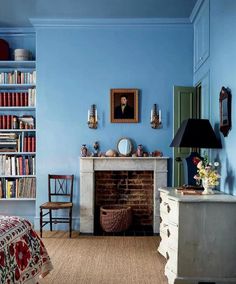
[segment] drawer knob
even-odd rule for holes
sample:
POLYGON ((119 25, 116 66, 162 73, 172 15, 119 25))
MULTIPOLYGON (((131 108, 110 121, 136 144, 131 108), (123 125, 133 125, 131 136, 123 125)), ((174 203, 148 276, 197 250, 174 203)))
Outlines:
POLYGON ((170 206, 168 204, 167 206, 167 212, 169 213, 171 210, 170 206))
POLYGON ((170 233, 169 229, 167 229, 167 235, 169 238, 171 234, 170 233))

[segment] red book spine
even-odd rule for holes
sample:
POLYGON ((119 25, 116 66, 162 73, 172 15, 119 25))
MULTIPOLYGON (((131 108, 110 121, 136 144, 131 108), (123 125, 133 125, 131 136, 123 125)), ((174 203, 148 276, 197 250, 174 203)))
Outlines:
POLYGON ((19 174, 22 175, 23 175, 23 160, 21 155, 19 158, 19 174))
POLYGON ((32 151, 32 137, 30 136, 26 137, 28 138, 27 141, 27 151, 30 152, 32 151))
POLYGON ((6 129, 7 124, 7 120, 6 115, 3 115, 2 118, 2 128, 5 129, 6 129))
POLYGON ((6 128, 9 129, 10 129, 10 115, 7 115, 6 118, 6 128))
POLYGON ((3 94, 5 93, 1 92, 0 95, 0 106, 3 106, 3 94))
POLYGON ((24 101, 25 101, 24 105, 27 106, 28 106, 28 92, 25 92, 24 95, 24 101))
POLYGON ((7 106, 7 92, 4 92, 3 97, 3 106, 7 106))
POLYGON ((11 106, 11 94, 12 93, 8 92, 7 99, 7 106, 11 106))
POLYGON ((12 93, 11 94, 12 99, 11 102, 11 106, 15 106, 15 92, 14 92, 12 93))
POLYGON ((20 94, 18 91, 16 94, 15 92, 16 98, 16 106, 20 106, 19 102, 20 104, 20 94))
POLYGON ((20 106, 24 105, 21 103, 23 103, 22 98, 22 92, 20 92, 19 95, 19 106, 20 106))
POLYGON ((2 115, 0 115, 0 129, 2 129, 2 115))
POLYGON ((28 149, 27 148, 28 145, 27 140, 28 142, 27 138, 29 137, 24 137, 23 150, 23 152, 27 152, 28 149))
POLYGON ((35 152, 36 150, 36 137, 34 136, 32 136, 32 152, 35 152))

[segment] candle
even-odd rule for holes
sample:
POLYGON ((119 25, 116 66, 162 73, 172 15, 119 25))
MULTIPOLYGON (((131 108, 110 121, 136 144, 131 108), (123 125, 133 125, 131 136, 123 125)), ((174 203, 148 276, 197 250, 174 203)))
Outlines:
POLYGON ((159 124, 161 121, 161 110, 159 108, 159 124))
POLYGON ((95 109, 95 122, 97 122, 97 109, 95 109))
POLYGON ((88 121, 89 123, 90 114, 90 110, 88 110, 88 121))

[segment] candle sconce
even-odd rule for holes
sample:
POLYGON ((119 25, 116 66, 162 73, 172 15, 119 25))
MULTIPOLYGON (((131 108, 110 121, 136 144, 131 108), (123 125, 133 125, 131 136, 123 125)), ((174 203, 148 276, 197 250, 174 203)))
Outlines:
POLYGON ((154 129, 161 128, 162 126, 161 116, 161 112, 160 108, 158 112, 157 110, 157 106, 158 105, 154 104, 152 109, 151 110, 151 119, 150 123, 152 128, 154 129))
POLYGON ((96 106, 94 103, 92 106, 91 104, 91 108, 88 111, 88 127, 92 129, 97 129, 98 120, 97 119, 97 111, 96 106))

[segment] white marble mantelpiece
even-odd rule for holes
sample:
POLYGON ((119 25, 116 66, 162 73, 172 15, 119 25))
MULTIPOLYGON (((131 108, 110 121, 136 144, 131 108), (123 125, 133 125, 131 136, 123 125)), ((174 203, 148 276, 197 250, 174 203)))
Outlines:
POLYGON ((154 233, 159 233, 160 218, 159 205, 159 193, 158 188, 167 186, 167 165, 168 157, 144 157, 140 158, 134 157, 116 157, 112 158, 104 157, 84 157, 80 159, 80 233, 94 233, 94 211, 95 189, 95 171, 154 171, 154 186, 153 190, 154 194, 153 198, 154 202, 153 219, 153 229, 154 233))

